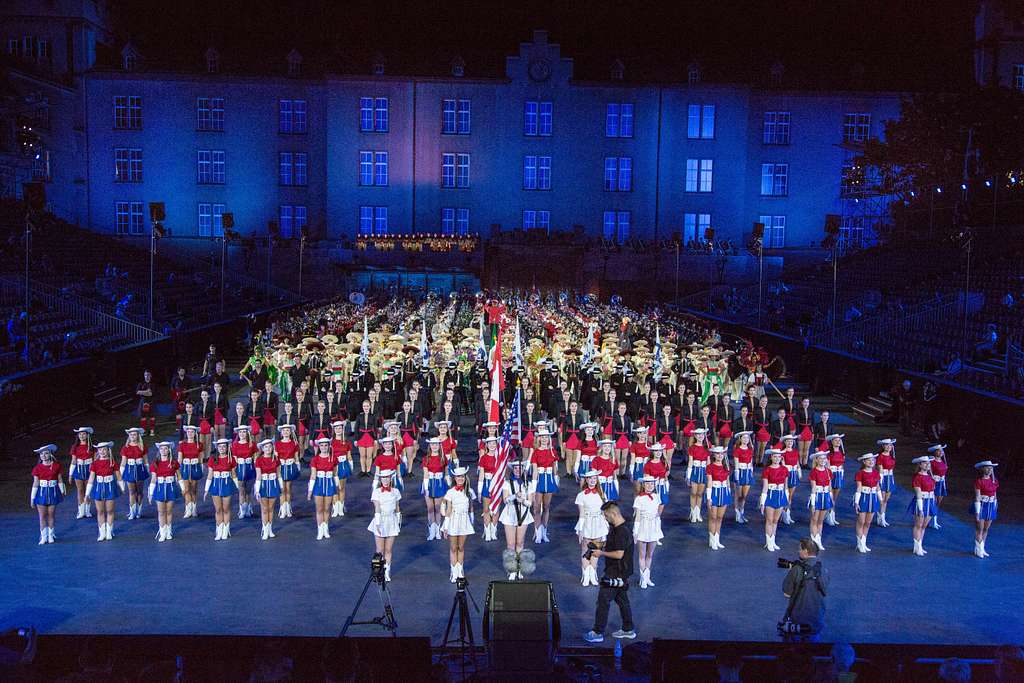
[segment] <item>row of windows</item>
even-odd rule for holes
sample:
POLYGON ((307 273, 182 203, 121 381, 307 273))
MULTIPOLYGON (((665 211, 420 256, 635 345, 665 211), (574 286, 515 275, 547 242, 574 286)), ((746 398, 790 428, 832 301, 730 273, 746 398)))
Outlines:
MULTIPOLYGON (((471 130, 471 101, 467 99, 443 99, 442 104, 442 134, 469 135, 471 130)), ((387 132, 389 128, 389 99, 384 97, 360 97, 360 130, 364 132, 387 132)), ((524 136, 551 136, 553 128, 553 103, 546 101, 526 101, 524 109, 524 136)), ((631 138, 634 134, 634 105, 630 103, 607 103, 604 135, 611 138, 631 138)), ((715 104, 688 104, 687 137, 691 139, 715 139, 715 104)), ((142 128, 142 104, 140 96, 114 96, 114 129, 136 130, 142 128)), ((307 132, 306 100, 279 100, 279 133, 300 134, 307 132)), ((198 97, 196 103, 198 131, 224 131, 224 97, 198 97)), ((790 145, 790 111, 773 111, 763 112, 763 143, 767 145, 790 145)), ((863 142, 871 135, 871 113, 848 113, 844 115, 843 142, 863 142)), ((1024 65, 1017 65, 1022 68, 1019 76, 1015 67, 1015 86, 1024 90, 1024 65)))
MULTIPOLYGON (((118 201, 115 208, 117 234, 141 235, 143 231, 143 203, 136 201, 118 201)), ((223 218, 225 203, 198 203, 198 235, 202 237, 221 237, 223 233, 223 218)), ((281 238, 297 238, 307 226, 307 207, 303 205, 279 205, 279 229, 281 238)), ((388 206, 359 206, 359 233, 366 235, 384 235, 389 233, 388 206)), ((603 211, 603 235, 605 239, 621 242, 629 240, 631 228, 631 211, 603 211)), ((442 207, 440 221, 442 234, 464 236, 470 234, 470 211, 464 207, 442 207)), ((759 220, 764 226, 765 248, 783 248, 785 244, 786 215, 760 215, 759 220)), ((683 243, 703 240, 707 230, 712 227, 711 213, 683 213, 683 243)), ((522 212, 522 229, 539 229, 551 231, 551 216, 549 210, 527 209, 522 212)), ((841 228, 840 238, 849 241, 861 240, 863 233, 863 225, 846 222, 841 228)))
MULTIPOLYGON (((359 152, 359 185, 364 186, 387 186, 389 181, 389 159, 387 151, 364 150, 359 152)), ((470 187, 470 154, 442 153, 441 176, 441 188, 464 188, 470 187)), ((552 186, 552 161, 550 156, 526 155, 524 159, 523 190, 550 190, 552 186)), ((224 184, 226 180, 225 152, 221 150, 199 150, 197 158, 197 183, 202 184, 224 184)), ((604 191, 632 191, 632 157, 606 157, 604 161, 604 191)), ((303 152, 279 152, 279 184, 285 186, 307 186, 307 154, 303 152)), ((713 191, 714 159, 686 159, 685 192, 708 193, 713 191)), ((143 182, 142 150, 137 148, 115 148, 115 182, 143 182)), ((762 163, 760 194, 766 196, 788 196, 788 164, 762 163)))
POLYGON ((44 62, 49 60, 51 55, 50 44, 47 39, 41 38, 34 36, 26 35, 20 38, 13 37, 6 40, 6 51, 8 55, 25 59, 32 59, 38 61, 44 62))

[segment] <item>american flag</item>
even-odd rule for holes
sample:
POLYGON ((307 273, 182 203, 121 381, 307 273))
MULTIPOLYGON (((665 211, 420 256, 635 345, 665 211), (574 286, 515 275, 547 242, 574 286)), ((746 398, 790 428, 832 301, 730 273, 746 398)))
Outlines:
POLYGON ((656 326, 656 338, 654 350, 653 371, 655 381, 660 381, 663 369, 662 348, 660 340, 660 326, 656 326))
POLYGON ((512 439, 514 430, 518 428, 520 407, 520 391, 518 388, 510 409, 509 417, 505 424, 499 443, 499 451, 495 473, 491 481, 490 490, 492 494, 490 499, 491 515, 497 514, 502 504, 501 489, 504 481, 507 464, 512 454, 512 439))
POLYGON ((429 365, 430 353, 427 341, 427 335, 425 323, 425 319, 423 319, 420 346, 421 366, 426 369, 429 365))

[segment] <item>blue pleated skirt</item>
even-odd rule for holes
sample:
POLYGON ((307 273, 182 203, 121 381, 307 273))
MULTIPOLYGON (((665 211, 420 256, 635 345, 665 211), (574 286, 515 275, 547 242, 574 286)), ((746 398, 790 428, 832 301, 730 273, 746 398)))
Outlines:
POLYGON ((245 463, 236 465, 236 476, 240 482, 254 481, 256 477, 255 467, 250 463, 245 463))
POLYGON ((536 493, 557 493, 559 489, 555 481, 553 473, 543 473, 538 476, 537 480, 536 493))
POLYGON ((862 494, 859 505, 859 512, 864 513, 877 513, 880 509, 880 498, 878 494, 874 493, 862 494))
POLYGON ((60 504, 64 497, 58 486, 42 486, 38 488, 33 500, 33 504, 47 506, 60 504))
POLYGON ((600 485, 605 494, 606 499, 610 501, 617 501, 619 498, 618 486, 613 482, 608 482, 600 484, 600 485))
POLYGON ((171 502, 179 500, 181 496, 180 486, 175 482, 170 483, 157 483, 152 497, 154 501, 165 502, 171 502))
POLYGON ((237 487, 234 482, 230 477, 224 478, 213 478, 209 493, 213 496, 226 497, 230 497, 236 493, 237 493, 237 487))
POLYGON ((977 517, 980 520, 996 520, 997 516, 997 501, 993 501, 989 502, 981 502, 980 511, 977 517))
POLYGON ((713 487, 711 491, 711 505, 714 507, 721 507, 730 505, 733 501, 733 497, 731 489, 728 487, 713 487))
POLYGON ((281 493, 281 485, 279 480, 275 479, 271 480, 260 480, 259 493, 261 497, 270 499, 279 497, 281 493))
POLYGON ((783 490, 769 490, 765 503, 766 507, 778 509, 786 507, 788 503, 788 498, 786 492, 783 490))
POLYGON ((480 481, 480 488, 479 495, 481 499, 491 497, 490 489, 491 481, 491 477, 485 475, 480 481))
POLYGON ((313 496, 332 497, 336 494, 337 486, 333 477, 316 477, 312 494, 313 496))
POLYGON ((109 482, 95 482, 91 491, 91 498, 94 500, 113 500, 119 497, 120 491, 116 479, 109 482))
POLYGON ((182 480, 195 481, 201 480, 204 474, 202 463, 197 463, 195 464, 184 464, 181 466, 180 473, 182 480))
POLYGON ((89 464, 78 464, 77 460, 76 463, 71 469, 70 476, 70 480, 76 480, 87 481, 90 474, 89 464))
POLYGON ((706 466, 702 465, 693 465, 690 472, 689 480, 691 483, 702 484, 706 484, 706 466))
POLYGON ((814 495, 813 498, 809 499, 809 507, 814 510, 830 510, 835 506, 831 492, 819 492, 814 495))
POLYGON ((343 480, 349 478, 352 473, 352 464, 350 459, 339 460, 339 462, 336 469, 338 478, 343 480))
POLYGON ((669 488, 665 483, 661 483, 657 485, 656 489, 659 493, 660 499, 662 505, 667 505, 669 502, 669 488))
POLYGON ((581 456, 577 468, 576 472, 578 476, 583 477, 590 469, 592 465, 593 460, 593 456, 581 456))
POLYGON ((448 489, 447 481, 443 478, 431 478, 429 477, 424 480, 421 490, 426 496, 433 498, 443 498, 448 489))
POLYGON ((298 479, 300 475, 300 469, 297 463, 293 461, 292 463, 285 465, 281 465, 281 478, 285 481, 294 481, 298 479))
POLYGON ((145 464, 140 463, 138 464, 131 464, 125 465, 122 475, 123 481, 132 483, 146 481, 151 474, 145 464))
POLYGON ((882 492, 894 492, 896 488, 894 476, 890 474, 889 475, 885 475, 881 478, 879 487, 882 492))
POLYGON ((935 480, 935 488, 934 492, 936 497, 944 497, 948 496, 948 489, 946 479, 940 480, 935 480))
POLYGON ((753 473, 752 469, 735 469, 733 476, 734 482, 739 486, 749 486, 753 485, 754 481, 753 473))
POLYGON ((644 476, 643 471, 644 463, 634 463, 631 475, 632 481, 638 481, 644 476))
POLYGON ((786 484, 787 488, 793 489, 798 487, 800 482, 800 469, 796 468, 788 472, 787 480, 786 484))
POLYGON ((842 488, 845 480, 844 471, 840 469, 836 471, 831 471, 831 481, 830 488, 834 490, 838 490, 842 488))
POLYGON ((923 500, 923 505, 921 511, 918 510, 916 497, 912 497, 907 510, 915 516, 934 516, 937 512, 937 506, 934 498, 928 498, 923 500))

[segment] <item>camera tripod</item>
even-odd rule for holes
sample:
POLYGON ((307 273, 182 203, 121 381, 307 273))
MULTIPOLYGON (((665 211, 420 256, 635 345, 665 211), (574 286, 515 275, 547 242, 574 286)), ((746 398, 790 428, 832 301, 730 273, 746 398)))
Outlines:
MULTIPOLYGON (((465 679, 467 658, 471 655, 467 650, 475 647, 471 618, 467 596, 478 614, 480 609, 468 589, 468 582, 464 577, 456 580, 456 590, 442 645, 443 649, 450 644, 458 646, 461 660, 461 671, 463 679, 465 679), (451 634, 456 614, 458 614, 458 638, 452 638, 451 634)), ((472 655, 472 667, 476 668, 476 656, 474 651, 472 655)))
POLYGON ((376 563, 371 562, 371 572, 351 613, 346 620, 338 637, 345 637, 349 628, 353 625, 370 625, 375 624, 390 632, 392 637, 397 637, 398 624, 393 611, 390 593, 384 578, 383 563, 378 567, 376 563), (382 604, 383 614, 370 620, 356 621, 355 617, 371 585, 375 583, 382 604))

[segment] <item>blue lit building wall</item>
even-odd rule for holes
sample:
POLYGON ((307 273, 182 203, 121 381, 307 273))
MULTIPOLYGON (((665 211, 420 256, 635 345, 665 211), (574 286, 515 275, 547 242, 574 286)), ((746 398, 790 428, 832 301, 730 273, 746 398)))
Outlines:
POLYGON ((743 85, 573 81, 572 64, 541 32, 507 61, 506 78, 418 78, 399 76, 331 76, 315 79, 198 74, 91 72, 83 92, 87 109, 88 225, 97 231, 115 230, 115 201, 165 201, 168 213, 167 225, 175 236, 197 235, 199 202, 223 203, 243 234, 262 235, 282 204, 307 206, 307 223, 315 235, 336 239, 358 233, 361 206, 386 206, 390 232, 440 232, 442 207, 469 208, 470 230, 487 236, 495 224, 506 230, 521 227, 524 209, 550 211, 550 228, 563 231, 580 224, 589 236, 602 235, 604 211, 630 211, 631 236, 663 239, 683 230, 684 213, 709 214, 717 236, 741 241, 761 214, 786 216, 785 247, 804 247, 820 240, 825 213, 841 213, 839 187, 842 162, 851 152, 841 147, 845 113, 871 113, 871 135, 881 135, 885 120, 899 115, 899 95, 759 90, 743 85), (120 93, 143 97, 143 128, 137 132, 113 129, 113 97, 120 93), (278 152, 303 150, 309 155, 306 187, 284 187, 278 183, 278 152), (143 148, 143 183, 116 183, 113 175, 114 147, 143 148), (196 159, 198 149, 223 149, 226 153, 226 184, 198 185, 196 159), (442 101, 447 98, 471 100, 470 134, 442 134, 442 101), (278 133, 278 100, 307 100, 307 133, 299 135, 278 133), (388 152, 387 186, 359 186, 359 151, 388 152), (441 157, 444 152, 470 154, 469 187, 441 188, 441 157), (634 104, 633 137, 605 137, 605 107, 611 102, 634 104), (763 111, 786 110, 792 115, 790 144, 770 146, 763 144, 763 111), (224 132, 197 132, 196 97, 225 99, 224 132), (360 97, 388 98, 387 132, 360 132, 360 97), (551 190, 524 190, 523 165, 525 155, 551 156, 551 190), (604 191, 604 157, 631 157, 632 181, 630 191, 604 191), (551 136, 524 135, 524 106, 527 101, 552 102, 551 136), (789 163, 788 193, 781 197, 761 196, 761 163, 789 163), (715 105, 714 136, 707 140, 688 137, 688 107, 693 104, 715 105), (711 192, 686 192, 686 159, 713 160, 711 192))

